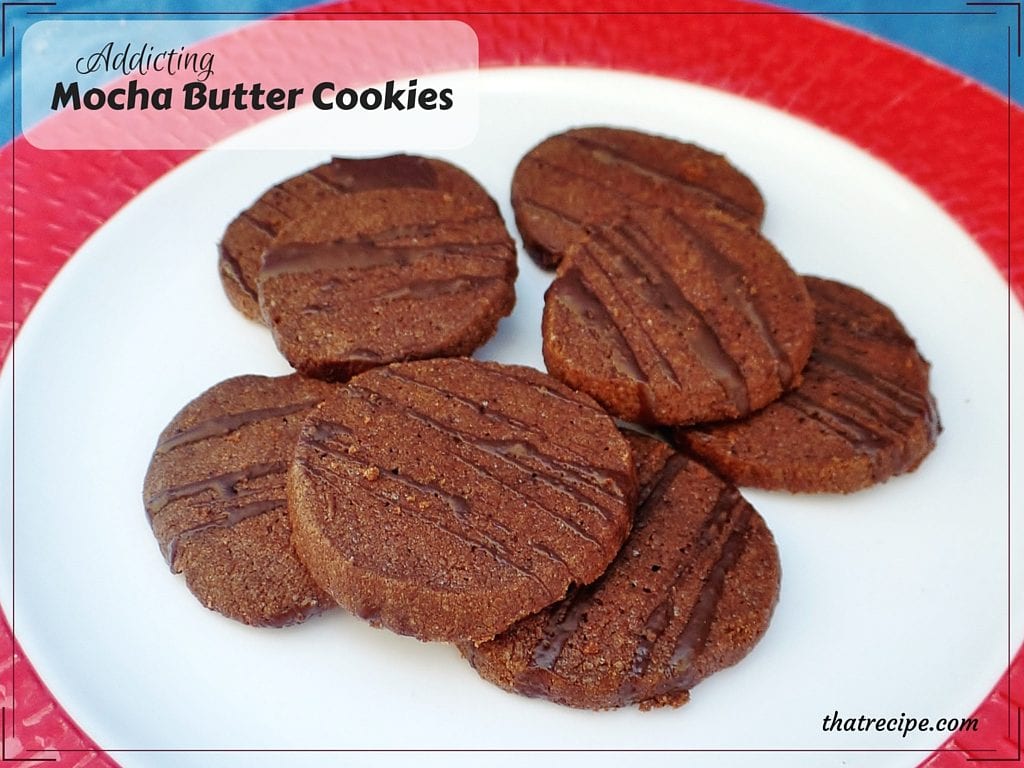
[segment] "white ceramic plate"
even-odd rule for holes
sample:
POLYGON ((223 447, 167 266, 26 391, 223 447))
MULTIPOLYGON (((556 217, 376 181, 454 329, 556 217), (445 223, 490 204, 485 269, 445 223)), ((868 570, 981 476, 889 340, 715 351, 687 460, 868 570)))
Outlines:
MULTIPOLYGON (((722 152, 757 181, 769 205, 764 230, 799 271, 847 280, 893 306, 933 365, 933 384, 944 427, 937 449, 916 473, 848 497, 749 492, 777 537, 783 564, 782 597, 767 636, 745 661, 699 685, 683 710, 580 712, 504 693, 478 678, 451 646, 428 645, 370 628, 340 612, 285 630, 249 629, 202 608, 163 563, 141 507, 141 483, 157 435, 182 404, 225 377, 245 373, 283 374, 289 370, 264 328, 241 317, 224 298, 216 274, 216 244, 227 222, 268 185, 326 159, 322 154, 217 150, 197 155, 139 195, 86 243, 47 290, 18 337, 16 349, 16 586, 18 639, 50 690, 88 734, 126 766, 405 764, 413 757, 403 753, 260 753, 116 751, 171 748, 344 749, 884 749, 922 752, 702 752, 701 765, 909 765, 942 742, 948 734, 822 733, 822 719, 837 710, 845 716, 967 716, 1007 665, 1007 636, 1015 649, 1024 634, 1021 610, 1007 629, 1007 558, 1021 563, 1021 536, 1007 547, 1008 439, 1008 397, 1008 325, 1013 327, 1014 379, 1021 382, 1022 312, 1007 305, 1007 285, 971 239, 935 204, 896 173, 840 139, 784 114, 716 91, 651 77, 582 70, 517 68, 480 72, 481 124, 474 144, 446 156, 482 180, 512 223, 506 192, 518 158, 543 137, 577 124, 622 124, 692 140, 722 152)), ((479 356, 543 367, 540 349, 541 296, 550 278, 522 255, 516 310, 479 356)), ((414 757, 418 764, 518 764, 523 753, 432 753, 414 757)), ((4 489, 0 549, 3 607, 10 616, 11 497, 4 489)), ((624 758, 612 752, 528 757, 565 765, 619 765, 624 758)), ((4 370, 0 431, 11 435, 11 363, 4 370)), ((301 113, 289 113, 252 129, 284 136, 301 113)), ((642 758, 651 765, 680 763, 686 757, 658 752, 642 758)), ((10 466, 10 441, 0 441, 0 466, 10 466)))

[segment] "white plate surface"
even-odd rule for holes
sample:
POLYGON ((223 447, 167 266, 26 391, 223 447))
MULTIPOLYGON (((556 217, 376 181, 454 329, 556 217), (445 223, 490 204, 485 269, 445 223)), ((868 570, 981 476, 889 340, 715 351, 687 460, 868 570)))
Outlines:
MULTIPOLYGON (((944 429, 936 450, 916 473, 848 497, 749 492, 777 537, 783 564, 782 598, 765 639, 742 663, 700 684, 682 710, 583 712, 509 695, 480 680, 453 648, 395 636, 338 613, 286 630, 252 630, 203 609, 161 559, 141 506, 141 483, 157 435, 180 406, 217 381, 242 373, 284 374, 289 370, 264 328, 243 318, 225 301, 216 274, 216 244, 227 222, 265 187, 325 159, 320 153, 216 151, 201 153, 144 191, 89 239, 39 301, 16 344, 16 615, 18 639, 51 691, 90 736, 107 748, 500 749, 880 748, 923 752, 707 753, 691 756, 702 765, 912 765, 945 739, 946 734, 822 733, 824 715, 965 716, 981 701, 1007 664, 1007 633, 1015 649, 1024 633, 1020 609, 1007 626, 1007 558, 1021 563, 1020 535, 1007 547, 1008 435, 1020 436, 1019 422, 1008 428, 1008 332, 1012 330, 1014 381, 1020 381, 1021 309, 1008 309, 1006 284, 974 242, 933 202, 892 170, 840 139, 785 114, 715 91, 655 78, 605 72, 522 68, 482 71, 480 129, 474 144, 445 155, 482 180, 512 224, 507 191, 516 162, 536 141, 576 124, 622 124, 694 141, 723 152, 757 181, 769 205, 764 230, 800 272, 831 276, 861 287, 893 306, 930 360, 944 429)), ((568 765, 619 765, 625 757, 615 753, 540 754, 258 753, 115 752, 125 766, 508 764, 539 760, 568 765)), ((478 356, 542 367, 539 327, 546 276, 521 254, 517 309, 478 356)), ((0 592, 11 615, 11 495, 3 489, 0 592)), ((11 435, 11 364, 3 370, 0 432, 11 435)), ((301 113, 289 113, 252 129, 285 136, 301 113)), ((653 752, 644 763, 677 765, 687 757, 653 752)), ((0 440, 0 466, 10 466, 10 440, 0 440)))

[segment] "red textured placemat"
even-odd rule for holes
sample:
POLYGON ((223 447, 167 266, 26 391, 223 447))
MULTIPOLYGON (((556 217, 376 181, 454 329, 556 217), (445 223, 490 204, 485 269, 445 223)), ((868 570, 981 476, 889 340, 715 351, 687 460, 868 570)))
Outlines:
MULTIPOLYGON (((1024 131, 1024 111, 1009 106, 1005 98, 923 59, 879 41, 815 19, 732 0, 645 3, 643 12, 625 0, 536 4, 491 0, 485 13, 448 0, 357 0, 314 10, 368 18, 383 10, 392 18, 458 18, 473 26, 479 38, 481 66, 528 64, 593 66, 662 75, 710 86, 757 100, 818 124, 868 150, 905 175, 961 223, 1004 275, 1013 263, 1012 288, 1024 298, 1024 284, 1019 267, 1024 246, 1019 215, 1011 219, 1011 212, 1024 210, 1024 184, 1009 188, 1011 151, 1017 168, 1024 131)), ((193 154, 188 152, 97 152, 40 151, 21 139, 0 149, 0 182, 5 194, 2 215, 14 233, 3 245, 15 252, 3 260, 3 289, 0 298, 0 359, 6 357, 15 332, 54 275, 86 238, 144 188, 193 154)), ((16 647, 7 623, 0 622, 0 692, 8 720, 1 758, 56 757, 60 766, 114 766, 58 705, 16 647)), ((982 724, 978 732, 952 738, 922 764, 930 768, 972 765, 971 750, 996 748, 998 752, 976 752, 975 757, 1020 758, 1016 713, 1024 701, 1024 656, 1020 652, 974 715, 982 724)), ((225 36, 217 46, 227 56, 244 56, 249 26, 225 36)))

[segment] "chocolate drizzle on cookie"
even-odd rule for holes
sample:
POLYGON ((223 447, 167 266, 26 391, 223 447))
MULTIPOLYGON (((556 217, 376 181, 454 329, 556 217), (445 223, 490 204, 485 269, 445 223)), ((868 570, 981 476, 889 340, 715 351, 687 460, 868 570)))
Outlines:
POLYGON ((813 334, 813 312, 804 287, 779 254, 756 231, 702 212, 654 210, 645 215, 632 214, 589 232, 589 237, 569 249, 545 298, 544 357, 552 374, 592 396, 618 417, 647 424, 678 424, 740 417, 768 404, 793 384, 809 353, 813 334))
POLYGON ((530 369, 457 359, 391 365, 361 374, 312 416, 299 440, 290 490, 296 543, 304 562, 337 600, 359 615, 370 608, 381 625, 425 639, 487 639, 522 616, 562 597, 570 584, 592 582, 614 556, 627 531, 635 490, 628 449, 609 418, 583 397, 530 369), (318 437, 337 424, 339 436, 318 437), (329 516, 324 510, 324 497, 331 499, 329 516))
POLYGON ((624 704, 634 701, 643 688, 641 680, 649 671, 655 647, 665 636, 675 617, 677 595, 685 590, 686 580, 693 577, 696 562, 709 550, 718 553, 698 592, 687 619, 673 642, 667 666, 671 671, 671 682, 663 681, 654 686, 660 696, 671 691, 688 690, 701 679, 695 667, 696 658, 703 650, 710 633, 715 612, 722 597, 725 579, 746 547, 746 529, 752 509, 732 486, 723 488, 716 503, 702 527, 696 542, 683 548, 668 595, 650 614, 638 639, 629 674, 620 687, 620 696, 624 704))
POLYGON ((487 193, 469 176, 454 166, 436 159, 399 154, 375 158, 337 158, 284 181, 267 190, 255 203, 236 217, 227 227, 219 247, 221 280, 229 299, 238 310, 251 319, 263 321, 258 304, 257 278, 263 254, 278 234, 292 222, 308 214, 324 203, 362 193, 393 189, 434 190, 456 194, 469 203, 485 203, 489 201, 487 193))
POLYGON ((580 128, 548 138, 524 156, 516 170, 512 186, 513 210, 528 253, 544 267, 556 267, 568 246, 581 239, 589 227, 601 224, 633 206, 641 207, 686 205, 709 209, 756 226, 763 216, 764 204, 759 192, 750 180, 720 156, 694 145, 635 131, 607 128, 580 128))
POLYGON ((814 349, 804 370, 802 385, 745 421, 702 426, 675 432, 676 440, 740 484, 807 492, 852 492, 916 468, 934 445, 941 427, 934 399, 929 390, 929 366, 892 312, 862 292, 834 281, 804 278, 817 310, 817 330, 814 349))
POLYGON ((739 311, 755 331, 776 366, 780 387, 784 390, 793 385, 795 372, 786 351, 782 349, 771 328, 765 312, 759 308, 757 296, 752 294, 741 269, 713 242, 701 234, 698 227, 690 223, 683 211, 671 211, 667 213, 692 248, 701 254, 703 265, 713 273, 716 281, 723 288, 728 301, 734 309, 739 311))
POLYGON ((182 430, 161 438, 157 445, 156 454, 165 453, 182 446, 216 437, 227 435, 245 426, 269 419, 278 418, 309 410, 320 400, 308 400, 300 402, 216 416, 182 430))
POLYGON ((313 169, 310 174, 333 189, 343 193, 361 192, 378 189, 403 187, 408 188, 437 189, 439 185, 438 173, 432 161, 422 157, 399 154, 375 158, 333 158, 330 163, 313 169))
POLYGON ((232 499, 239 496, 238 486, 269 476, 283 476, 287 468, 286 462, 271 462, 273 463, 251 464, 240 470, 207 477, 191 482, 171 486, 147 498, 146 503, 147 511, 151 519, 157 516, 171 502, 191 498, 208 491, 220 499, 232 499))
MULTIPOLYGON (((643 229, 618 226, 610 232, 619 239, 620 248, 597 232, 594 239, 606 245, 620 272, 641 288, 649 305, 663 307, 672 313, 693 319, 691 323, 684 320, 687 341, 694 355, 720 385, 738 413, 749 412, 750 404, 746 382, 737 362, 729 355, 708 319, 701 310, 687 299, 673 277, 659 262, 662 257, 657 251, 658 247, 643 229)), ((669 374, 665 377, 673 384, 680 386, 679 378, 671 371, 671 362, 664 351, 659 351, 661 362, 660 369, 669 374)), ((702 251, 705 263, 717 267, 721 260, 717 253, 709 249, 702 251)), ((643 329, 648 325, 637 316, 643 329)), ((657 343, 652 339, 652 346, 657 347, 657 343)))
MULTIPOLYGON (((745 197, 748 208, 729 199, 720 186, 701 172, 693 173, 688 180, 684 173, 676 175, 671 171, 680 172, 679 166, 668 171, 661 163, 645 163, 630 152, 576 133, 571 139, 589 153, 596 163, 577 167, 587 169, 582 175, 595 183, 608 183, 602 179, 601 166, 614 166, 652 182, 651 195, 658 193, 663 196, 658 205, 670 204, 674 196, 692 202, 699 201, 742 220, 756 225, 764 213, 760 199, 747 188, 738 196, 745 197), (695 183, 696 176, 701 176, 702 183, 695 183)), ((697 165, 704 161, 713 164, 721 160, 720 156, 705 152, 694 145, 686 145, 688 151, 693 154, 697 165)), ((646 203, 650 201, 645 191, 638 194, 619 193, 623 198, 646 203)), ((572 170, 563 166, 553 165, 563 173, 572 174, 572 170)), ((735 177, 727 181, 737 182, 735 177)))
POLYGON ((482 676, 517 692, 574 706, 599 709, 639 703, 643 707, 684 703, 692 686, 714 671, 743 657, 764 631, 777 598, 779 573, 776 547, 761 518, 731 485, 722 482, 699 464, 651 438, 628 432, 642 490, 632 533, 605 575, 593 584, 576 588, 562 601, 523 621, 490 642, 461 648, 482 676))
POLYGON ((258 278, 260 306, 282 354, 304 375, 340 381, 369 368, 390 362, 469 354, 495 332, 499 319, 512 310, 517 269, 513 243, 493 202, 474 203, 445 192, 416 189, 389 189, 358 193, 320 204, 314 211, 283 229, 264 255, 258 278))
MULTIPOLYGON (((320 243, 288 243, 272 248, 265 254, 261 274, 265 279, 282 275, 318 272, 346 272, 350 270, 365 270, 384 267, 399 268, 408 267, 424 261, 444 259, 461 260, 469 257, 502 260, 507 258, 508 241, 488 243, 442 243, 421 246, 383 247, 372 241, 365 240, 352 242, 339 241, 320 243)), ((479 276, 457 275, 443 278, 449 281, 479 276)))
POLYGON ((172 421, 159 438, 144 484, 144 504, 161 551, 173 571, 183 572, 190 588, 205 605, 248 624, 280 626, 314 614, 332 603, 314 584, 291 548, 287 513, 286 478, 298 432, 305 416, 334 390, 330 385, 296 376, 280 377, 242 376, 222 382, 193 400, 172 421))

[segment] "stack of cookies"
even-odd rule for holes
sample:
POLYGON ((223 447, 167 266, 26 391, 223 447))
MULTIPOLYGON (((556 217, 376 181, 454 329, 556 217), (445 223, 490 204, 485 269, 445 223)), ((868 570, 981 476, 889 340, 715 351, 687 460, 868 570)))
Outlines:
POLYGON ((543 350, 548 372, 468 359, 513 308, 517 253, 496 205, 478 183, 448 162, 402 155, 371 159, 335 159, 271 188, 228 226, 220 247, 220 275, 229 300, 244 314, 269 326, 279 349, 298 373, 283 377, 241 376, 218 384, 184 407, 161 434, 145 481, 144 504, 164 557, 205 605, 249 625, 286 626, 337 604, 372 624, 424 640, 454 642, 483 677, 510 691, 584 708, 679 706, 697 682, 744 657, 765 632, 779 595, 778 549, 764 521, 732 484, 804 492, 852 492, 916 468, 933 446, 940 426, 928 383, 929 367, 891 310, 854 288, 819 278, 800 278, 758 229, 765 206, 755 185, 721 156, 690 144, 622 129, 584 127, 548 138, 522 158, 512 182, 512 203, 525 249, 540 265, 557 270, 544 301, 543 350))

